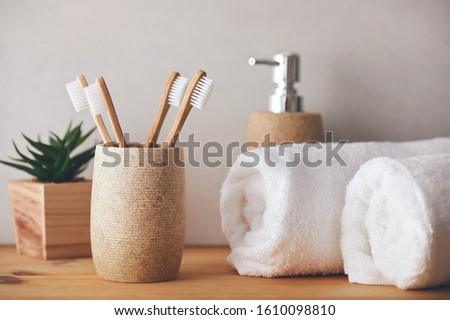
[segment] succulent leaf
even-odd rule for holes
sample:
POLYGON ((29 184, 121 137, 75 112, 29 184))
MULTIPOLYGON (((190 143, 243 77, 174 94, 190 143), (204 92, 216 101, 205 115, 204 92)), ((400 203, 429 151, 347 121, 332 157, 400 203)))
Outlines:
POLYGON ((14 163, 1 160, 0 159, 0 163, 10 166, 25 172, 31 174, 29 175, 35 176, 38 180, 42 181, 46 181, 46 177, 42 175, 38 172, 34 170, 33 169, 23 165, 21 165, 14 163))
POLYGON ((67 142, 67 147, 70 151, 69 153, 75 148, 77 143, 81 136, 81 123, 79 126, 75 127, 71 133, 67 142))
MULTIPOLYGON (((91 135, 96 129, 95 127, 93 128, 84 135, 79 138, 75 147, 77 147, 86 141, 87 137, 88 139, 90 135, 91 137, 91 135)), ((94 149, 95 151, 95 146, 94 149)))

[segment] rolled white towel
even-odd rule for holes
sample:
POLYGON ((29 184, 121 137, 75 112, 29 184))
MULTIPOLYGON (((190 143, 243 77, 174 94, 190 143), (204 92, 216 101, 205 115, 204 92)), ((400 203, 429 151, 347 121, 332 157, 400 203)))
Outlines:
POLYGON ((334 160, 331 166, 326 166, 326 154, 338 144, 332 143, 319 145, 321 149, 310 147, 308 154, 309 161, 323 160, 323 164, 314 168, 308 167, 303 163, 292 168, 285 165, 297 154, 302 153, 305 144, 298 144, 286 149, 284 157, 279 155, 280 147, 254 150, 247 154, 240 155, 234 164, 222 186, 220 205, 223 231, 232 250, 228 260, 241 275, 262 276, 268 277, 309 274, 326 274, 343 272, 342 254, 339 246, 340 238, 340 220, 345 198, 345 187, 362 163, 377 156, 401 157, 442 152, 450 152, 450 138, 439 138, 422 141, 397 143, 388 142, 348 143, 337 152, 348 166, 341 166, 334 160), (270 158, 277 162, 274 168, 263 161, 250 168, 242 165, 253 162, 256 156, 263 158, 265 150, 270 152, 270 158))
POLYGON ((363 284, 394 285, 402 289, 413 289, 439 285, 450 281, 450 154, 435 154, 402 159, 379 158, 368 161, 358 171, 347 187, 346 200, 342 218, 342 239, 341 244, 345 271, 349 276, 349 281, 363 284))

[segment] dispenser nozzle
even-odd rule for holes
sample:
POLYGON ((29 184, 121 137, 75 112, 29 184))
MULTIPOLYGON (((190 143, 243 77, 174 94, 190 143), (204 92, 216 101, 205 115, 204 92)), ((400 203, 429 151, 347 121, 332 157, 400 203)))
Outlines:
POLYGON ((266 65, 274 66, 278 66, 280 64, 276 61, 263 59, 257 59, 252 57, 252 58, 249 59, 249 65, 255 65, 259 64, 266 65))
POLYGON ((299 64, 300 58, 298 54, 284 52, 275 55, 272 60, 250 58, 248 62, 251 65, 268 65, 274 67, 272 80, 277 84, 277 87, 274 94, 270 96, 270 101, 269 105, 270 111, 277 113, 284 112, 297 112, 301 111, 301 97, 298 96, 295 88, 294 83, 299 81, 299 64))

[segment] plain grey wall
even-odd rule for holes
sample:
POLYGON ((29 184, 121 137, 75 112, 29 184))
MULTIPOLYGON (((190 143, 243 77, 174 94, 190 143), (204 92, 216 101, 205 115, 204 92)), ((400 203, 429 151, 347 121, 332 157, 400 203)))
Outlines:
MULTIPOLYGON (((176 69, 189 78, 199 68, 203 68, 216 83, 215 90, 206 108, 202 111, 194 110, 187 122, 183 135, 193 132, 202 143, 212 140, 225 144, 231 140, 244 140, 249 112, 266 109, 268 96, 272 91, 269 68, 247 66, 249 56, 268 57, 281 50, 295 51, 302 55, 301 82, 298 86, 308 111, 322 112, 326 129, 333 130, 336 139, 367 140, 408 140, 450 135, 450 1, 410 0, 347 1, 329 0, 300 1, 296 0, 147 1, 91 0, 67 1, 0 0, 0 159, 14 154, 11 139, 24 146, 21 131, 32 136, 51 130, 62 133, 71 118, 77 121, 84 120, 87 128, 93 124, 87 113, 76 115, 63 86, 79 73, 84 73, 89 81, 102 74, 108 82, 124 130, 130 132, 133 140, 141 140, 146 136, 168 73, 176 69)), ((225 241, 220 231, 219 188, 228 170, 224 166, 215 169, 187 167, 187 244, 219 244, 225 241)), ((14 242, 13 228, 6 184, 9 179, 23 178, 27 175, 0 165, 0 243, 14 242)), ((175 110, 170 110, 170 119, 174 118, 175 110)))

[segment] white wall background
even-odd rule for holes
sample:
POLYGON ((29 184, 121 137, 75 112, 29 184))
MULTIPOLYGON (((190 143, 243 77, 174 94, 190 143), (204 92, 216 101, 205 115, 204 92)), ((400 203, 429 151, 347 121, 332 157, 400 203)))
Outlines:
MULTIPOLYGON (((224 144, 233 140, 244 140, 249 112, 266 109, 268 96, 272 91, 269 68, 252 68, 247 65, 249 56, 268 57, 280 50, 298 51, 302 57, 301 84, 297 87, 304 97, 305 109, 322 113, 326 130, 333 130, 337 139, 366 140, 408 140, 450 135, 450 1, 410 0, 347 1, 329 0, 300 1, 296 0, 228 0, 152 1, 88 0, 68 1, 0 0, 0 159, 14 154, 11 139, 24 146, 21 131, 32 136, 51 130, 62 133, 71 118, 77 121, 84 120, 87 128, 93 126, 88 114, 75 114, 64 87, 77 73, 84 73, 90 82, 100 74, 106 78, 125 131, 131 132, 132 139, 139 140, 146 136, 164 84, 169 73, 175 69, 189 77, 199 68, 203 68, 216 82, 215 90, 206 109, 202 111, 194 110, 187 122, 183 137, 194 131, 200 141, 216 140, 224 144)), ((187 168, 187 242, 191 244, 219 244, 225 242, 220 230, 219 208, 219 189, 227 171, 226 167, 210 168, 187 168)), ((0 243, 14 243, 13 228, 6 184, 8 179, 23 178, 27 175, 0 165, 0 243)))

